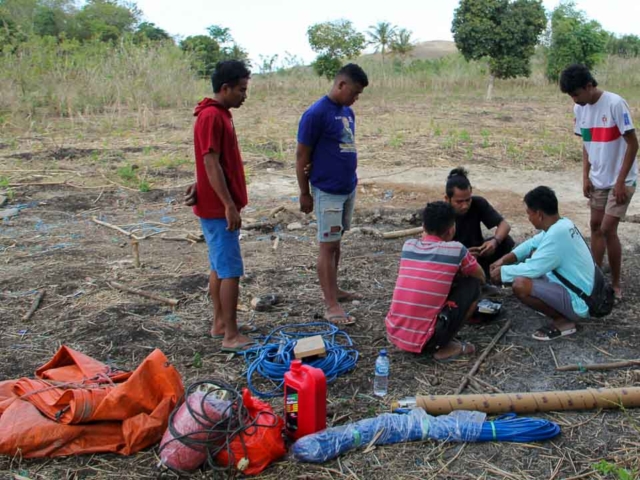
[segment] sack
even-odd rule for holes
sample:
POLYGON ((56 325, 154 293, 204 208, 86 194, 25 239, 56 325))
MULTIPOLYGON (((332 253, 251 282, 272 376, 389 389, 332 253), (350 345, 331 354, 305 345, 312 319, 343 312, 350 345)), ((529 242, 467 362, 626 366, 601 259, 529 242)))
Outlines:
POLYGON ((591 295, 583 299, 589 308, 589 312, 592 317, 600 318, 610 314, 613 308, 615 300, 615 293, 612 286, 599 267, 596 264, 594 278, 594 286, 591 295))
POLYGON ((589 313, 591 317, 600 318, 610 314, 613 308, 615 299, 615 294, 612 285, 604 275, 600 267, 594 264, 595 269, 594 274, 594 283, 592 292, 589 296, 556 271, 553 271, 554 275, 568 288, 581 298, 587 305, 589 309, 589 313))
POLYGON ((273 462, 284 456, 287 452, 282 434, 284 421, 274 413, 270 405, 251 396, 249 390, 243 389, 243 402, 254 424, 232 439, 229 445, 229 450, 223 449, 216 458, 217 463, 222 466, 233 466, 244 475, 257 475, 265 469, 273 462))

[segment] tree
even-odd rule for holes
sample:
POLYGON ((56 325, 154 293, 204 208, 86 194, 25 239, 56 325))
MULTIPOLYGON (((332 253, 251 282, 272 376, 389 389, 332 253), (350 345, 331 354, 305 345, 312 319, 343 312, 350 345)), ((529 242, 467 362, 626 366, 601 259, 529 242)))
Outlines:
POLYGON ((640 37, 636 35, 624 35, 620 37, 610 33, 606 46, 607 53, 627 58, 636 57, 640 56, 640 37))
POLYGON ((217 25, 213 25, 207 28, 209 35, 200 35, 188 37, 181 41, 180 48, 191 55, 192 67, 200 76, 209 76, 213 71, 216 64, 220 61, 232 59, 248 61, 248 53, 234 41, 229 29, 217 25))
POLYGON ((548 79, 553 82, 557 82, 561 72, 566 66, 575 63, 585 64, 588 68, 592 68, 604 57, 608 35, 596 21, 588 21, 584 13, 576 9, 572 1, 561 2, 551 15, 551 23, 550 42, 547 52, 547 65, 546 74, 548 79))
POLYGON ((390 47, 396 34, 396 27, 388 22, 379 22, 375 25, 372 25, 367 32, 369 39, 369 44, 375 46, 375 52, 381 52, 382 62, 384 65, 385 54, 390 47))
POLYGON ((318 75, 332 79, 340 68, 344 59, 352 58, 361 54, 366 42, 364 35, 356 31, 351 22, 347 20, 336 20, 312 25, 308 28, 307 33, 309 43, 312 49, 318 56, 313 64, 314 69, 318 75))
POLYGON ((143 22, 138 25, 134 34, 134 40, 136 43, 153 42, 171 40, 171 36, 164 30, 153 23, 147 22, 143 22))
POLYGON ((412 32, 404 28, 398 30, 394 36, 391 43, 390 48, 392 54, 397 55, 403 60, 415 49, 415 45, 412 39, 412 32))
POLYGON ((115 0, 88 0, 76 16, 77 28, 77 38, 84 40, 97 39, 101 41, 114 41, 121 37, 123 34, 133 32, 135 25, 138 23, 141 13, 134 5, 122 4, 115 0))
POLYGON ((487 92, 487 99, 491 99, 494 81, 495 78, 514 78, 520 76, 528 77, 531 73, 530 60, 535 51, 535 47, 546 24, 546 16, 541 0, 461 0, 459 6, 455 11, 451 30, 457 47, 467 61, 488 58, 490 77, 487 92))

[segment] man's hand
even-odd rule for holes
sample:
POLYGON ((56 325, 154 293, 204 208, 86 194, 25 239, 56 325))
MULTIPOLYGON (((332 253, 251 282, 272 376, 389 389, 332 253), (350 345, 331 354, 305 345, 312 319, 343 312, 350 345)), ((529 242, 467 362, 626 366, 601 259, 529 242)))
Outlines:
POLYGON ((496 285, 501 285, 502 283, 501 272, 501 268, 499 267, 494 268, 497 262, 493 264, 492 264, 490 268, 491 283, 492 283, 496 285))
POLYGON ((310 193, 305 193, 300 195, 299 199, 300 203, 300 209, 302 213, 308 214, 312 212, 313 210, 314 203, 313 198, 310 193))
POLYGON ((587 198, 591 198, 592 192, 593 194, 594 187, 590 179, 588 178, 587 178, 583 180, 583 195, 587 198))
POLYGON ((478 256, 483 257, 490 256, 494 254, 498 246, 498 241, 494 238, 493 238, 486 241, 479 247, 478 256))
POLYGON ((190 185, 189 185, 186 190, 184 194, 183 199, 184 205, 192 207, 193 206, 197 204, 197 195, 196 184, 194 183, 190 185))
POLYGON ((624 178, 622 181, 618 180, 614 186, 613 193, 616 199, 616 203, 620 205, 621 204, 625 204, 627 201, 627 192, 625 183, 624 178))
POLYGON ((237 230, 241 228, 241 219, 240 214, 234 204, 233 206, 226 207, 225 211, 225 215, 227 222, 227 231, 233 231, 237 230))
POLYGON ((481 247, 470 247, 469 246, 468 251, 472 256, 476 258, 479 256, 481 247))
POLYGON ((490 265, 489 270, 490 268, 490 272, 492 272, 496 269, 500 269, 504 264, 504 257, 503 257, 498 260, 490 265))

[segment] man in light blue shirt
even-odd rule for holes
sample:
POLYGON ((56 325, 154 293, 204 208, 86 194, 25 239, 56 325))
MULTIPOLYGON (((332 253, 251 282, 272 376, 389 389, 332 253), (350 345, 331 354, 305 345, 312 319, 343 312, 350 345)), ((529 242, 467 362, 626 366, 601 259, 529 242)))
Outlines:
POLYGON ((526 194, 524 200, 529 221, 540 233, 518 246, 510 253, 491 265, 491 278, 494 283, 511 283, 515 296, 526 305, 552 319, 552 324, 541 328, 533 334, 533 339, 547 341, 576 333, 576 322, 581 318, 589 318, 588 305, 562 283, 554 273, 556 271, 589 296, 594 287, 595 265, 588 247, 577 227, 570 220, 559 215, 557 198, 553 190, 544 186, 539 186, 526 194))

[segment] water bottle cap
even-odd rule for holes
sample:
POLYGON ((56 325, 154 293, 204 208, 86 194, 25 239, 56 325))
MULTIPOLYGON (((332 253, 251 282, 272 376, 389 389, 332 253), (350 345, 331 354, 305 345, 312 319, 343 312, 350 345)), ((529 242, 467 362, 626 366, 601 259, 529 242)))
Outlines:
POLYGON ((385 349, 381 349, 379 353, 380 356, 387 356, 387 350, 385 349))

